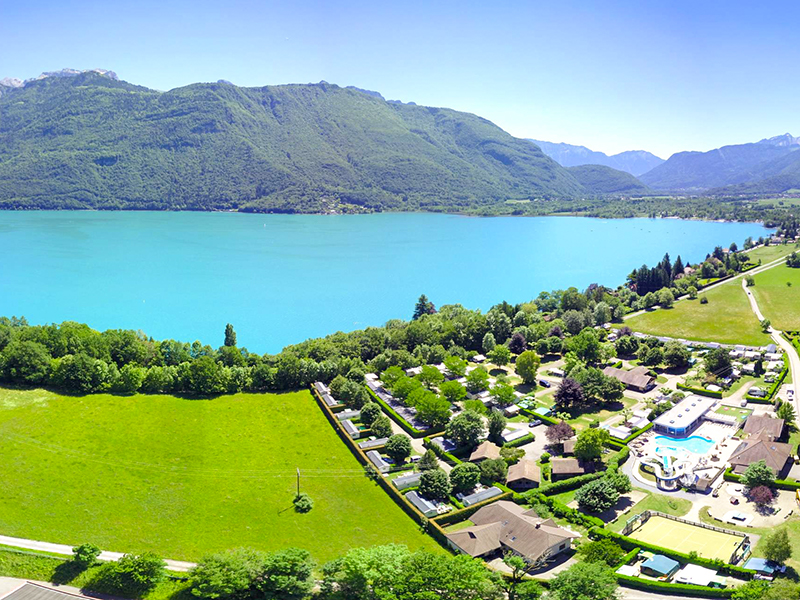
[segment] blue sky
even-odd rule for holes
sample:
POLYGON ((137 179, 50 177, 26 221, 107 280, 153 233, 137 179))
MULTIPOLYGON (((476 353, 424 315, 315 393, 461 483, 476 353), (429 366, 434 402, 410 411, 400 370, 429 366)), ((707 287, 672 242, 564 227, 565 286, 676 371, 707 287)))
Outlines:
POLYGON ((117 2, 0 0, 0 76, 27 78, 64 67, 113 69, 126 81, 164 90, 198 81, 225 79, 242 86, 325 81, 380 91, 385 97, 473 112, 487 118, 517 136, 581 144, 610 153, 630 149, 647 149, 665 157, 679 150, 703 150, 789 132, 800 136, 797 107, 800 55, 795 29, 800 17, 800 4, 787 2, 683 1, 594 2, 410 1, 273 2, 180 0, 117 2))

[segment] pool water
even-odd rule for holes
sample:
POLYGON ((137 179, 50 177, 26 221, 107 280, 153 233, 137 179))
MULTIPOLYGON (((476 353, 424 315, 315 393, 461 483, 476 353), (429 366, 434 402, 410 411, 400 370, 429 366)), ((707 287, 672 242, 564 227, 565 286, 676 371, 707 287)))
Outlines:
POLYGON ((655 438, 659 450, 671 450, 675 451, 682 450, 697 454, 706 454, 714 446, 714 442, 710 439, 699 436, 691 436, 687 438, 673 438, 668 436, 660 435, 655 438))
POLYGON ((655 437, 658 448, 681 449, 697 454, 706 454, 714 446, 714 442, 710 439, 699 436, 691 436, 687 438, 674 438, 667 436, 659 435, 655 437))

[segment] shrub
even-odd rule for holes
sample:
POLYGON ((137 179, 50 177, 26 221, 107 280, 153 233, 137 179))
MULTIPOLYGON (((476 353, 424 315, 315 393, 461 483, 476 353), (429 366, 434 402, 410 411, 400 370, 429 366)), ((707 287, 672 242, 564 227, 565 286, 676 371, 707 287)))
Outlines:
POLYGON ((619 493, 613 484, 606 478, 602 478, 588 483, 578 489, 575 496, 580 508, 589 512, 598 513, 608 509, 615 505, 619 499, 619 493))
POLYGON ((625 554, 622 548, 612 540, 606 539, 595 541, 580 545, 578 552, 586 562, 603 562, 612 567, 618 565, 622 560, 625 554))
POLYGON ((98 580, 94 583, 100 588, 98 591, 136 598, 140 598, 156 587, 166 577, 165 564, 161 558, 152 553, 144 553, 139 555, 126 554, 116 562, 110 562, 103 565, 98 575, 98 580))
POLYGON ((708 304, 708 299, 706 295, 702 295, 700 298, 700 304, 708 304))
POLYGON ((72 562, 83 569, 93 566, 101 552, 100 548, 90 543, 85 543, 73 548, 73 555, 72 562))
POLYGON ((296 512, 303 513, 307 513, 312 509, 314 505, 313 501, 309 495, 305 492, 301 492, 294 497, 293 504, 296 512))
POLYGON ((547 452, 543 452, 540 458, 542 464, 547 463, 550 461, 551 455, 547 452))

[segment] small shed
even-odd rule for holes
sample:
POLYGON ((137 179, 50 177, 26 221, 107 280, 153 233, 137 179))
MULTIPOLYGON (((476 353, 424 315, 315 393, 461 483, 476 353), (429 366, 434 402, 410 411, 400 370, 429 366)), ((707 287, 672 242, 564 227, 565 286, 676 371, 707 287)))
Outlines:
POLYGON ((391 466, 380 454, 377 450, 371 450, 366 453, 366 456, 379 472, 384 473, 388 472, 390 470, 391 466))
POLYGON ((424 498, 416 491, 412 491, 405 494, 405 498, 426 517, 431 517, 438 514, 437 506, 432 502, 424 498))
POLYGON ((517 416, 520 412, 520 407, 515 404, 511 404, 504 409, 505 416, 509 417, 513 417, 517 416))
POLYGON ((680 564, 676 561, 663 555, 654 555, 641 565, 641 572, 652 577, 660 578, 663 577, 669 577, 680 568, 680 564))
POLYGON ((416 487, 419 485, 422 473, 418 472, 399 476, 392 481, 393 485, 399 490, 404 490, 412 487, 416 487))
POLYGON ((355 419, 360 417, 360 410, 347 409, 349 410, 344 410, 336 414, 336 418, 340 421, 355 419))
POLYGON ((519 429, 513 430, 507 429, 503 431, 501 436, 504 443, 508 443, 525 437, 529 433, 524 429, 519 429))
POLYGON ((473 505, 498 496, 502 495, 503 491, 496 487, 490 487, 462 498, 462 502, 465 507, 473 505))

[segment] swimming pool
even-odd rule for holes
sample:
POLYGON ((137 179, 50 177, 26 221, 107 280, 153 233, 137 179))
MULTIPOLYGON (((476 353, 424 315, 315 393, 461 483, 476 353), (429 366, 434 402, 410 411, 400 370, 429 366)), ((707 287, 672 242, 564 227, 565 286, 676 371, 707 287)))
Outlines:
POLYGON ((699 436, 691 436, 687 438, 674 438, 662 435, 655 436, 657 447, 664 447, 672 449, 682 449, 697 454, 706 454, 714 446, 714 442, 710 439, 699 436))

